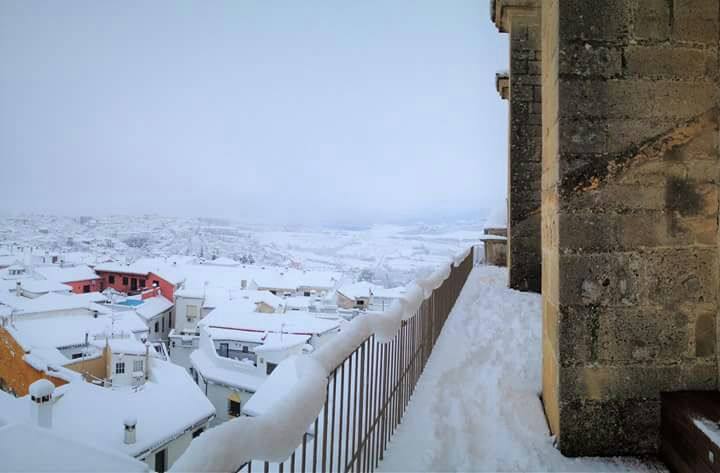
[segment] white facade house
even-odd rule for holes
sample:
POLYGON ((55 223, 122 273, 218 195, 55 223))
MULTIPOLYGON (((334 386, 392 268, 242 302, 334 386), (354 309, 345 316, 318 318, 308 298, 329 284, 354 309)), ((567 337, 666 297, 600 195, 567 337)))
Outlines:
POLYGON ((354 283, 341 285, 336 291, 336 301, 339 308, 346 309, 374 310, 381 311, 386 310, 394 300, 401 298, 405 292, 405 287, 386 288, 366 281, 360 281, 354 283))
POLYGON ((283 310, 282 299, 266 291, 230 289, 215 287, 208 287, 203 292, 187 289, 183 289, 176 293, 175 308, 175 327, 168 335, 170 356, 173 362, 188 369, 191 365, 189 355, 195 350, 199 348, 199 323, 217 307, 231 302, 237 309, 241 306, 243 312, 255 312, 272 313, 283 310))
POLYGON ((197 332, 197 325, 204 315, 202 309, 205 298, 204 292, 194 290, 182 289, 175 292, 175 321, 174 332, 177 334, 193 334, 197 332))
MULTIPOLYGON (((69 440, 99 449, 112 451, 144 462, 151 471, 165 471, 186 449, 192 438, 206 429, 214 415, 214 408, 184 369, 161 359, 147 340, 148 332, 145 322, 134 310, 112 312, 109 306, 97 306, 101 310, 92 310, 93 304, 86 308, 72 309, 61 304, 54 307, 42 297, 30 301, 32 313, 27 307, 10 315, 7 311, 0 312, 3 330, 23 349, 22 359, 34 369, 68 383, 55 388, 47 379, 31 384, 30 395, 20 398, 4 395, 0 398, 0 416, 6 423, 40 425, 69 440), (32 389, 41 381, 51 386, 52 394, 41 410, 33 403, 40 395, 32 389), (133 431, 131 442, 123 438, 124 429, 133 431), (38 301, 44 304, 49 311, 37 312, 38 301), (132 428, 126 426, 128 419, 132 419, 132 428)), ((56 296, 61 298, 76 299, 72 296, 56 296)))
MULTIPOLYGON (((41 426, 70 441, 121 454, 144 462, 151 471, 165 472, 186 449, 193 438, 207 429, 214 414, 214 408, 182 368, 151 357, 148 378, 141 388, 125 387, 103 387, 81 380, 75 380, 52 390, 49 402, 44 407, 50 426, 41 426)), ((8 423, 37 425, 30 408, 34 401, 30 395, 19 398, 3 395, 0 399, 0 411, 8 423)))
POLYGON ((247 311, 247 304, 229 302, 210 313, 200 324, 200 333, 198 337, 198 349, 193 351, 189 357, 192 367, 191 372, 202 390, 214 405, 217 413, 214 423, 220 423, 240 414, 243 406, 281 362, 288 357, 310 352, 331 338, 339 329, 339 321, 320 319, 306 313, 269 314, 247 311))
POLYGON ((140 305, 135 307, 135 311, 145 322, 148 328, 150 341, 167 341, 173 322, 173 314, 174 304, 170 301, 161 295, 156 296, 144 299, 140 305))

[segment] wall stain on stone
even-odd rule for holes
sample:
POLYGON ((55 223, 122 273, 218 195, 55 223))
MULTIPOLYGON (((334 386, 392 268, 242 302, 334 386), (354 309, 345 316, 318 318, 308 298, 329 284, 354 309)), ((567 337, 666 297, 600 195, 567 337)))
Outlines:
POLYGON ((622 153, 613 155, 607 161, 607 155, 598 157, 594 160, 566 174, 562 180, 561 189, 561 195, 570 195, 580 192, 585 192, 597 189, 606 183, 616 178, 631 168, 645 163, 652 160, 663 159, 670 153, 669 159, 674 158, 673 150, 688 143, 708 129, 718 130, 718 123, 719 107, 715 106, 703 113, 692 118, 665 132, 646 141, 640 145, 632 147, 622 153))
POLYGON ((690 179, 686 179, 674 176, 670 176, 666 178, 665 195, 665 207, 669 210, 678 212, 682 216, 697 215, 702 209, 703 204, 701 194, 697 192, 694 182, 690 179))

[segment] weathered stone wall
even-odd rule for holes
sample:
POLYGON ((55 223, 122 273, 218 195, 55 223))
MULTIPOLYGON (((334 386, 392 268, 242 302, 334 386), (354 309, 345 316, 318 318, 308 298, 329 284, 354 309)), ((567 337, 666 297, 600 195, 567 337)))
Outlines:
POLYGON ((520 290, 540 292, 541 278, 540 211, 541 151, 541 37, 539 0, 493 0, 493 18, 500 31, 508 32, 510 41, 509 105, 510 111, 508 177, 508 251, 509 287, 520 290))
POLYGON ((543 155, 542 159, 543 349, 543 399, 552 430, 558 436, 559 448, 565 455, 607 455, 654 452, 659 444, 660 392, 690 389, 716 389, 718 384, 717 342, 718 280, 718 82, 719 0, 548 0, 543 3, 543 155))

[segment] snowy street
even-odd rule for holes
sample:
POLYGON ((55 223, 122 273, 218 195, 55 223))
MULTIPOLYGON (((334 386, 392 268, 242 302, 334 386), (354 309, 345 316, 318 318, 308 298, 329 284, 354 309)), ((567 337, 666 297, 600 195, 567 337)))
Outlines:
POLYGON ((480 266, 474 269, 440 336, 398 430, 389 444, 384 461, 379 466, 383 471, 666 471, 662 467, 644 464, 632 458, 597 459, 593 458, 572 459, 563 457, 553 446, 539 399, 541 380, 541 295, 513 291, 506 287, 507 271, 501 268, 480 266))

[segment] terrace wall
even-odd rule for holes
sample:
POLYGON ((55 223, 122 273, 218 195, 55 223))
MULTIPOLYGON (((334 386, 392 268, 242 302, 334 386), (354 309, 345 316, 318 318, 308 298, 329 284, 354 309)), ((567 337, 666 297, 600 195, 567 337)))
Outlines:
POLYGON ((541 292, 541 219, 540 215, 541 195, 541 156, 542 146, 541 123, 542 92, 541 83, 541 21, 539 0, 493 0, 493 19, 499 30, 509 34, 510 52, 509 93, 505 85, 509 81, 498 77, 498 89, 503 98, 507 95, 510 110, 508 176, 508 226, 507 263, 509 270, 509 287, 519 290, 541 292))
POLYGON ((565 455, 605 455, 655 453, 659 445, 660 392, 683 390, 713 390, 718 388, 717 336, 718 290, 718 76, 718 43, 720 8, 718 0, 548 0, 543 2, 542 75, 543 97, 542 112, 543 134, 542 185, 543 399, 550 425, 565 455))

